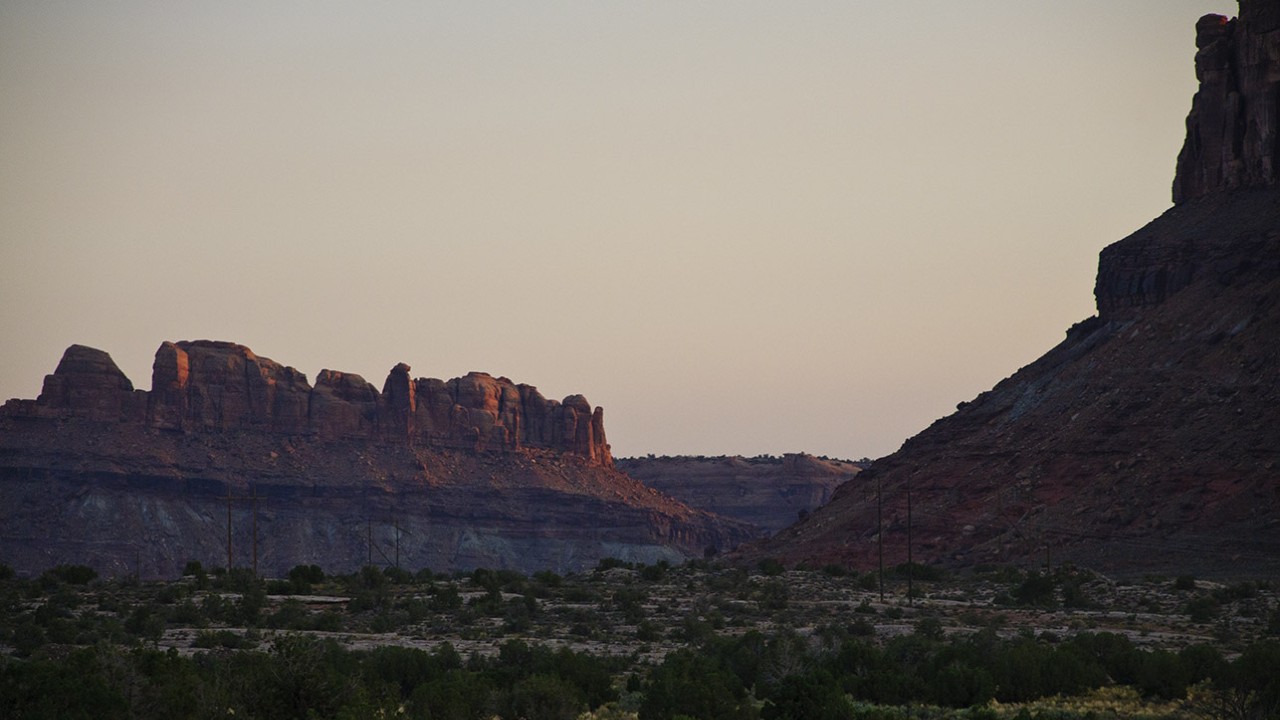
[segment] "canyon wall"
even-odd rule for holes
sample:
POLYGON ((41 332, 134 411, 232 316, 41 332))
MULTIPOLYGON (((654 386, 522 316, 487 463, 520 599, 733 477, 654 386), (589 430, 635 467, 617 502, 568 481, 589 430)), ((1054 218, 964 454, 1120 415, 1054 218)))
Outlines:
POLYGON ((604 434, 602 411, 575 394, 560 402, 544 398, 535 388, 477 372, 448 381, 411 377, 408 365, 395 365, 380 391, 357 375, 324 370, 313 388, 303 374, 231 342, 164 342, 156 353, 152 391, 136 390, 105 351, 70 346, 35 400, 11 400, 0 409, 0 507, 4 507, 0 557, 21 572, 39 572, 58 563, 88 564, 102 573, 171 578, 191 559, 210 565, 256 566, 264 574, 281 575, 297 564, 317 564, 332 572, 347 572, 367 563, 443 571, 486 567, 569 572, 592 567, 606 556, 650 564, 725 551, 757 535, 751 527, 692 508, 647 487, 614 468, 604 434))

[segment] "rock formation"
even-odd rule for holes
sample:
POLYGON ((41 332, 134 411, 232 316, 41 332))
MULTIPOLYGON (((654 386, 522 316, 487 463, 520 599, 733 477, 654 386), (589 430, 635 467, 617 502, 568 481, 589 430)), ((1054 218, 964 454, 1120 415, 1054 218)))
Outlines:
POLYGON ((613 464, 603 427, 603 409, 593 407, 580 395, 572 395, 559 402, 542 397, 535 387, 476 372, 448 381, 410 377, 410 367, 402 362, 391 369, 381 393, 359 376, 323 369, 313 389, 304 374, 230 342, 201 341, 163 343, 155 354, 151 392, 137 391, 105 352, 77 345, 68 348, 54 373, 46 377, 43 391, 35 403, 12 401, 3 410, 7 415, 139 423, 151 428, 187 432, 210 432, 248 430, 284 435, 307 435, 321 439, 358 438, 427 447, 479 451, 508 451, 527 447, 574 453, 606 467, 613 464))
POLYGON ((145 576, 172 576, 191 558, 213 566, 227 563, 228 512, 231 516, 232 563, 246 567, 254 561, 252 527, 258 527, 259 569, 266 574, 280 574, 297 564, 318 564, 331 571, 347 571, 369 562, 446 570, 481 566, 564 571, 588 568, 607 555, 645 563, 702 555, 706 548, 727 549, 753 536, 749 527, 690 508, 615 470, 604 435, 602 411, 575 394, 560 402, 544 398, 534 387, 476 372, 448 381, 412 377, 406 364, 393 367, 381 391, 357 375, 324 369, 312 388, 303 374, 233 343, 200 341, 162 344, 155 356, 151 391, 136 390, 104 351, 71 346, 36 400, 12 400, 0 408, 0 506, 6 507, 0 557, 20 571, 37 572, 58 563, 84 563, 104 573, 140 572, 145 576))
POLYGON ((1180 204, 1222 190, 1275 185, 1280 167, 1280 144, 1276 143, 1280 109, 1280 7, 1272 0, 1241 0, 1239 18, 1232 20, 1219 15, 1205 15, 1196 25, 1195 72, 1200 85, 1187 120, 1187 138, 1178 159, 1173 191, 1175 203, 1180 204))
POLYGON ((890 563, 906 560, 909 524, 916 561, 956 563, 1069 561, 1111 571, 1255 575, 1280 571, 1280 317, 1280 191, 1275 184, 1277 82, 1280 78, 1280 4, 1246 0, 1236 21, 1209 15, 1197 24, 1197 68, 1202 84, 1188 119, 1188 137, 1178 164, 1174 207, 1139 231, 1101 251, 1095 291, 1099 314, 1073 326, 1059 346, 917 435, 838 490, 830 504, 750 552, 755 555, 873 567, 882 529, 886 557, 890 563), (884 505, 884 526, 877 527, 877 488, 884 505))
POLYGON ((838 485, 854 478, 862 468, 856 463, 796 453, 778 457, 764 456, 748 458, 739 456, 723 457, 639 457, 616 460, 618 468, 652 488, 694 507, 743 522, 767 535, 783 529, 829 500, 838 485))

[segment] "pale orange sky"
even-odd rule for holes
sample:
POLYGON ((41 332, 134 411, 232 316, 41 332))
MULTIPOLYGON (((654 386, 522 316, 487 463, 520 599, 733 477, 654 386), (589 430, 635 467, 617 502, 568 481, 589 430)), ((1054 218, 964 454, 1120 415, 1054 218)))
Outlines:
POLYGON ((916 2, 456 2, 0 3, 0 398, 34 396, 68 344, 106 349, 139 388, 150 389, 150 360, 160 341, 207 338, 237 341, 314 379, 322 367, 359 373, 380 387, 390 367, 407 361, 416 376, 448 378, 478 369, 536 385, 551 398, 579 392, 604 409, 615 455, 810 452, 844 457, 879 456, 1058 343, 1069 325, 1090 315, 1097 252, 1164 211, 1194 83, 1194 22, 1204 13, 1234 14, 1235 2, 1179 0, 916 2))

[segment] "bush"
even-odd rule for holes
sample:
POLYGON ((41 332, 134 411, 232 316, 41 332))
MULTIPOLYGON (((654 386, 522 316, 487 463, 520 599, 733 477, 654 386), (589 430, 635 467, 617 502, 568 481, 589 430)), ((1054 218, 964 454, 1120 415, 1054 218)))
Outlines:
POLYGON ((1218 601, 1212 595, 1203 595, 1188 601, 1185 607, 1185 611, 1192 622, 1201 624, 1211 622, 1216 615, 1219 607, 1218 601))
POLYGON ((218 648, 237 649, 248 649, 254 647, 256 643, 241 635, 229 630, 207 630, 197 633, 191 644, 193 648, 208 649, 218 648))
POLYGON ((635 635, 636 639, 642 642, 654 642, 660 640, 662 636, 661 628, 650 620, 642 620, 637 627, 635 635))
POLYGON ((926 565, 915 562, 903 563, 892 568, 892 572, 897 576, 901 578, 907 578, 909 573, 912 580, 928 581, 933 582, 945 580, 947 576, 945 571, 941 567, 930 565, 926 565))
POLYGON ((410 584, 414 581, 414 575, 407 570, 397 567, 388 567, 383 571, 385 575, 391 583, 399 585, 410 584))
POLYGON ((653 565, 647 565, 642 567, 639 572, 641 579, 647 582, 659 582, 665 577, 670 566, 666 561, 660 561, 653 565))
POLYGON ((1019 586, 1012 591, 1012 598, 1020 604, 1052 607, 1055 603, 1054 594, 1055 584, 1053 578, 1047 575, 1042 575, 1037 572, 1031 572, 1019 586))
POLYGON ((1173 589, 1181 591, 1194 590, 1196 587, 1196 581, 1194 577, 1189 575, 1183 575, 1176 578, 1173 584, 1173 589))
POLYGON ((84 565, 75 565, 61 564, 45 572, 45 576, 73 585, 85 585, 96 579, 98 575, 94 569, 84 565))
POLYGON ((297 585, 312 585, 320 583, 325 580, 325 574, 319 566, 314 564, 304 565, 299 564, 292 568, 288 574, 288 579, 297 585))
POLYGON ((775 558, 764 558, 758 562, 758 569, 761 574, 772 577, 780 575, 785 571, 785 567, 780 561, 775 558))
POLYGON ((533 579, 542 585, 548 588, 559 588, 563 582, 563 578, 558 574, 552 571, 545 570, 533 573, 533 579))

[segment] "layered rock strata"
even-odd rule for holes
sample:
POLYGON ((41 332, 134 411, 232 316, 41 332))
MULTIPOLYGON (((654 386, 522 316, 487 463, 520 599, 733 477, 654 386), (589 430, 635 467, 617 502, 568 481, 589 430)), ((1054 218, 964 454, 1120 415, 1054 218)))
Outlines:
POLYGON ((1187 120, 1187 136, 1178 160, 1173 190, 1174 202, 1180 204, 1220 191, 1259 186, 1275 186, 1280 168, 1280 144, 1276 144, 1280 119, 1280 7, 1272 0, 1241 0, 1239 18, 1231 19, 1218 15, 1206 15, 1196 24, 1195 72, 1200 85, 1187 120))
POLYGON ((476 372, 450 381, 412 378, 407 365, 396 365, 380 391, 356 375, 324 370, 312 388, 302 374, 229 342, 164 343, 157 352, 151 392, 136 390, 105 352, 80 346, 70 347, 36 400, 12 400, 0 409, 0 507, 5 507, 0 557, 21 572, 38 572, 57 563, 84 563, 108 574, 139 573, 145 577, 172 576, 190 559, 214 566, 226 564, 229 531, 233 565, 257 565, 263 574, 280 574, 297 564, 318 564, 331 571, 348 571, 368 563, 440 570, 492 567, 565 572, 594 566, 604 556, 648 563, 702 555, 708 547, 724 551, 754 536, 750 527, 685 506, 614 469, 604 437, 602 413, 576 394, 560 402, 544 399, 534 388, 476 372))
POLYGON ((163 343, 155 354, 151 392, 136 390, 106 352, 78 345, 70 346, 35 402, 11 401, 2 411, 12 417, 69 418, 140 424, 157 429, 187 432, 254 431, 285 435, 305 435, 325 439, 363 439, 469 451, 508 451, 528 447, 574 453, 606 467, 613 463, 603 427, 603 408, 594 408, 580 395, 571 395, 560 402, 544 398, 535 387, 477 372, 447 381, 411 377, 409 366, 401 362, 390 371, 381 392, 358 375, 323 369, 312 387, 303 373, 253 353, 250 349, 232 342, 200 341, 163 343))
POLYGON ((863 469, 857 463, 796 453, 775 457, 770 456, 750 457, 733 456, 711 457, 695 456, 626 458, 616 460, 618 468, 652 488, 694 507, 743 522, 766 534, 777 532, 829 501, 837 486, 854 478, 863 469))
POLYGON ((1236 21, 1209 15, 1197 24, 1197 70, 1202 83, 1188 121, 1188 137, 1178 164, 1174 207, 1145 227, 1101 251, 1095 290, 1098 314, 1070 328, 1062 344, 915 436, 838 490, 830 503, 748 554, 876 567, 880 547, 891 564, 908 558, 908 537, 915 561, 961 564, 1004 562, 1029 564, 1069 561, 1108 571, 1257 576, 1280 571, 1280 302, 1280 192, 1275 183, 1277 84, 1280 79, 1280 4, 1246 0, 1236 21))

